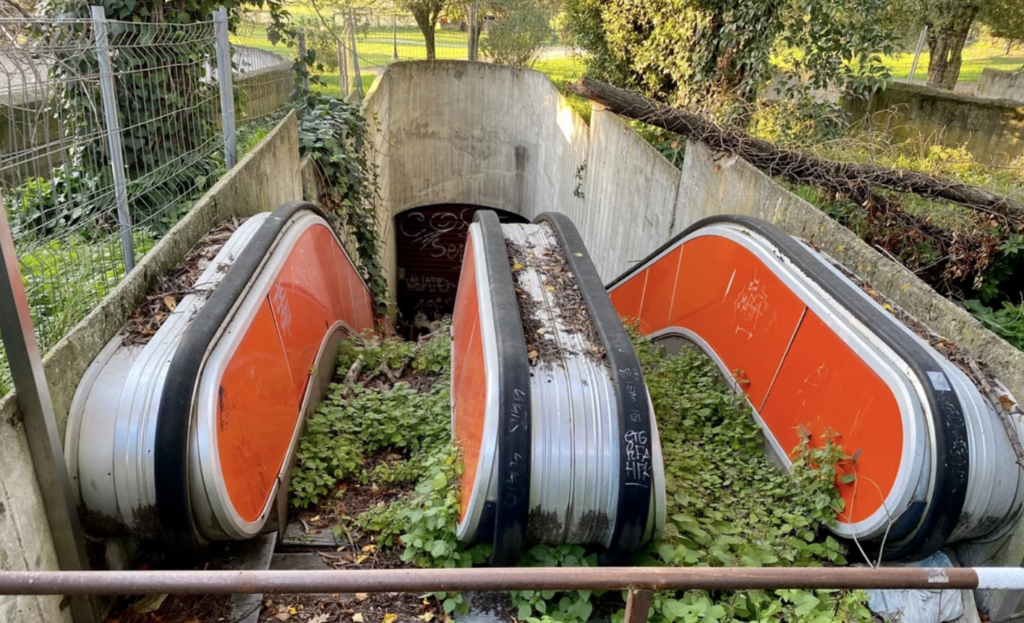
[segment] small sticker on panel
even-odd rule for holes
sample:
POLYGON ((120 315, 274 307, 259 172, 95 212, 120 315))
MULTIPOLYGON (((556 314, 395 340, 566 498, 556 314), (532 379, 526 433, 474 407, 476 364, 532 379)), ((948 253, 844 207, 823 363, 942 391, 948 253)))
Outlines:
POLYGON ((938 391, 951 391, 951 387, 946 377, 942 372, 934 371, 928 371, 929 378, 934 389, 938 391))

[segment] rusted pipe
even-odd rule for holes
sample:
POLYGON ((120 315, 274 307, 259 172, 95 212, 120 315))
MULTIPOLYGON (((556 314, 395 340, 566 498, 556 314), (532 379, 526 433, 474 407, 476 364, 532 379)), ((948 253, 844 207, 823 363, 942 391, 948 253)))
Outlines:
POLYGON ((903 589, 1024 589, 1024 568, 877 568, 857 567, 835 568, 656 568, 606 567, 602 568, 530 568, 420 569, 313 571, 272 570, 268 571, 132 571, 32 572, 10 571, 0 572, 0 594, 20 595, 35 594, 78 595, 288 593, 320 593, 551 590, 601 589, 605 590, 772 589, 853 589, 876 588, 903 589))

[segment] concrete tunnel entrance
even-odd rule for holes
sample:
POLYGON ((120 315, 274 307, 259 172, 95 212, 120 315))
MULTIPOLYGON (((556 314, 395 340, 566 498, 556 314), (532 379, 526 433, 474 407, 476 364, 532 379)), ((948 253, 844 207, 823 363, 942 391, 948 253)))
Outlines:
POLYGON ((513 212, 479 206, 456 204, 444 204, 411 209, 394 216, 397 253, 397 303, 399 314, 399 330, 404 337, 415 338, 417 334, 429 332, 430 324, 453 312, 463 256, 469 227, 477 211, 487 209, 494 211, 502 223, 528 223, 528 220, 513 212))

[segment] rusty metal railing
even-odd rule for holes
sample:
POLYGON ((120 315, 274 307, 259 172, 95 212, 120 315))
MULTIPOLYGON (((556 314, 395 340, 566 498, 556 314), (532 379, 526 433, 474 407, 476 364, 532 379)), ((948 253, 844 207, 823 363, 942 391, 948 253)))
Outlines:
POLYGON ((835 589, 973 589, 1024 590, 1024 568, 881 568, 859 567, 830 568, 814 567, 782 568, 666 568, 602 567, 594 568, 534 568, 416 569, 317 571, 268 570, 255 571, 0 571, 0 595, 101 595, 317 593, 420 593, 446 591, 573 590, 628 590, 625 623, 642 623, 647 617, 652 591, 704 589, 720 590, 835 589))

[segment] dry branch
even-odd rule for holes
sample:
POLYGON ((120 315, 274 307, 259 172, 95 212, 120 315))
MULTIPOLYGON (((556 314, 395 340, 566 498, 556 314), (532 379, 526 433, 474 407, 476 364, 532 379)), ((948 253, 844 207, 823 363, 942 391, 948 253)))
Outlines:
POLYGON ((578 82, 566 85, 568 90, 600 104, 611 112, 671 131, 705 144, 717 151, 738 155, 768 175, 827 189, 840 196, 846 196, 862 205, 887 204, 884 198, 873 189, 882 188, 903 193, 914 193, 923 197, 950 201, 979 211, 1017 221, 1024 217, 1024 205, 1007 197, 970 185, 942 180, 917 172, 820 159, 797 151, 780 148, 773 144, 736 130, 722 128, 702 117, 585 77, 578 82))

